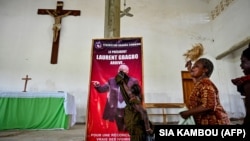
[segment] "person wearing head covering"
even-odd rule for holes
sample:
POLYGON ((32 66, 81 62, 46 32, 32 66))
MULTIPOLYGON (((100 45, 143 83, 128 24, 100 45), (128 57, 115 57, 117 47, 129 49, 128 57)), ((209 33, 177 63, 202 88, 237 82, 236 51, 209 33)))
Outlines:
POLYGON ((246 116, 245 116, 243 121, 243 125, 249 125, 250 123, 250 43, 248 47, 242 52, 240 60, 241 60, 241 62, 240 66, 243 71, 244 75, 244 76, 237 78, 231 80, 233 84, 237 86, 237 91, 241 93, 241 95, 245 96, 245 100, 244 100, 246 111, 246 116))
POLYGON ((134 84, 129 88, 126 83, 127 75, 122 72, 120 72, 116 77, 116 82, 120 85, 123 96, 126 103, 126 105, 124 115, 124 120, 126 128, 127 129, 130 136, 130 141, 149 141, 154 139, 153 136, 153 128, 152 124, 149 120, 148 115, 146 110, 143 106, 143 100, 141 90, 141 86, 138 84, 134 84))
MULTIPOLYGON (((124 123, 124 109, 126 105, 126 104, 122 96, 121 91, 119 86, 116 82, 115 77, 111 77, 113 78, 109 78, 109 79, 105 84, 101 85, 100 86, 100 82, 96 81, 92 81, 93 84, 95 89, 100 93, 107 93, 108 91, 108 95, 105 107, 104 108, 103 119, 106 120, 111 121, 111 122, 115 121, 118 129, 118 131, 127 131, 127 130, 124 123)), ((127 77, 126 80, 126 84, 127 84, 129 88, 134 84, 138 84, 139 83, 138 79, 137 79, 128 75, 129 71, 129 67, 127 65, 123 64, 118 67, 118 70, 117 75, 120 71, 121 72, 125 73, 127 77)))
POLYGON ((196 125, 227 125, 231 124, 229 118, 228 114, 226 112, 220 102, 219 96, 219 92, 216 86, 210 79, 214 67, 212 62, 209 59, 205 58, 201 58, 196 61, 192 67, 191 68, 192 62, 187 62, 189 63, 185 65, 189 70, 190 74, 193 79, 195 84, 191 94, 189 98, 189 103, 187 106, 188 110, 187 110, 180 112, 181 117, 185 119, 186 119, 191 116, 193 116, 196 125))

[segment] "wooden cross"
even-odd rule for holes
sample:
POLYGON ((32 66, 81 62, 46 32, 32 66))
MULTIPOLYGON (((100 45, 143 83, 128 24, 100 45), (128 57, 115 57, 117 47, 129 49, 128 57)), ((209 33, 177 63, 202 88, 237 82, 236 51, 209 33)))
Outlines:
POLYGON ((25 78, 22 78, 22 80, 25 80, 24 91, 22 92, 26 92, 26 89, 28 80, 30 80, 32 79, 28 77, 28 76, 27 74, 25 78))
POLYGON ((63 1, 57 1, 57 8, 55 9, 38 9, 38 12, 36 13, 43 15, 49 15, 53 17, 55 21, 54 20, 53 29, 53 40, 52 47, 51 60, 51 64, 57 64, 58 53, 59 45, 60 34, 61 24, 62 18, 67 16, 69 15, 78 16, 80 15, 80 11, 78 10, 63 10, 63 1))

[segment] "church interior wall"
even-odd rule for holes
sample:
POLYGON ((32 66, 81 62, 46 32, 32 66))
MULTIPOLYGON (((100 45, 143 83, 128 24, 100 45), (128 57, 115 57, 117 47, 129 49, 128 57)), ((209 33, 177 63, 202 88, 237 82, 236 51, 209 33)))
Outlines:
MULTIPOLYGON (((214 59, 217 55, 223 52, 250 35, 250 20, 248 17, 250 2, 249 0, 235 0, 215 19, 211 20, 210 13, 219 2, 216 0, 191 0, 194 2, 187 1, 165 0, 150 1, 146 0, 126 0, 126 5, 131 7, 131 11, 134 17, 121 17, 121 37, 143 37, 144 84, 145 98, 145 102, 183 102, 181 75, 181 71, 185 69, 185 61, 183 54, 196 43, 202 43, 205 48, 205 52, 204 56, 209 58, 215 63, 215 69, 211 78, 218 86, 224 104, 229 112, 237 112, 232 110, 229 95, 238 94, 235 87, 231 83, 230 79, 242 75, 239 64, 240 49, 219 60, 214 59)), ((41 1, 27 0, 1 0, 0 3, 0 70, 0 91, 22 91, 24 86, 24 81, 20 79, 28 75, 33 79, 28 82, 27 91, 65 91, 75 96, 77 107, 77 122, 84 122, 86 114, 89 83, 92 39, 104 37, 104 21, 105 1, 95 0, 64 0, 64 5, 63 9, 72 9, 81 11, 81 16, 70 16, 63 18, 58 58, 58 64, 50 64, 50 60, 53 37, 52 29, 53 23, 53 18, 48 15, 38 15, 36 10, 41 8, 52 9, 56 8, 56 0, 45 0, 41 1)), ((123 1, 121 0, 121 8, 123 8, 123 1)))

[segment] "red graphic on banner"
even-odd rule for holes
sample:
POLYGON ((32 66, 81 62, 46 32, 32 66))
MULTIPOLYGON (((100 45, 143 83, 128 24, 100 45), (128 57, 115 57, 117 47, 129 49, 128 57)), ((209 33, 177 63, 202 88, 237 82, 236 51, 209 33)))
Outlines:
POLYGON ((129 135, 123 123, 123 109, 126 105, 125 102, 120 99, 119 92, 119 88, 114 79, 120 69, 128 69, 128 75, 130 78, 128 84, 132 86, 133 83, 137 83, 143 87, 143 69, 142 62, 143 58, 142 53, 142 38, 120 38, 116 39, 93 39, 92 46, 92 53, 91 74, 90 79, 88 103, 86 129, 86 141, 130 141, 129 135))

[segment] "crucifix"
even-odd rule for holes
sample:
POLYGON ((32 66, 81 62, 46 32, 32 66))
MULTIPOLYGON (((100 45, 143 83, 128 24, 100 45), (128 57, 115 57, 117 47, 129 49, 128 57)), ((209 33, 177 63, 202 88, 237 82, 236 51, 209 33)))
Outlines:
POLYGON ((28 77, 28 76, 27 74, 25 78, 22 78, 22 80, 25 80, 24 91, 22 92, 26 92, 26 89, 28 80, 30 80, 32 79, 28 77))
POLYGON ((71 15, 76 16, 80 16, 80 11, 78 10, 63 10, 63 1, 57 1, 57 8, 55 9, 38 9, 38 12, 36 13, 43 15, 49 15, 53 17, 54 18, 53 31, 53 40, 52 47, 51 60, 51 64, 57 64, 58 53, 59 47, 59 42, 60 36, 61 24, 62 18, 71 15))

